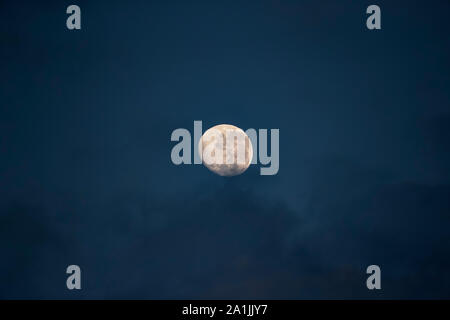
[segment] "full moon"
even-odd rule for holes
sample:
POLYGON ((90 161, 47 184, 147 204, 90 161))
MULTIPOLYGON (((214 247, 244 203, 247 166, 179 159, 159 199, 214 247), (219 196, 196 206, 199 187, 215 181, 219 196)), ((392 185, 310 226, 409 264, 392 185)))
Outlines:
POLYGON ((220 124, 209 129, 204 133, 199 142, 199 153, 205 166, 213 172, 221 176, 235 176, 241 174, 246 171, 250 164, 253 156, 253 150, 251 141, 245 132, 241 129, 235 126, 227 124, 220 124))

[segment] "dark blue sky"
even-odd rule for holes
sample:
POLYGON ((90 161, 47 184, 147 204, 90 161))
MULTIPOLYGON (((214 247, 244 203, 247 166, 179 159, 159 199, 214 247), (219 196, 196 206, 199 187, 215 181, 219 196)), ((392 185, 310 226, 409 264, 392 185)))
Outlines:
POLYGON ((1 1, 0 11, 0 298, 395 298, 450 298, 450 148, 450 51, 449 1, 337 1, 325 0, 177 1, 1 1), (202 166, 174 166, 170 160, 172 130, 181 127, 193 130, 193 120, 202 120, 204 129, 219 123, 230 123, 243 128, 280 128, 280 170, 277 176, 260 176, 258 165, 234 179, 216 176, 202 166), (74 2, 82 8, 82 30, 69 32, 66 27, 66 7, 74 2), (82 268, 82 291, 67 291, 65 268, 74 263, 82 268), (377 3, 382 9, 382 30, 370 31, 365 27, 367 5, 377 3), (366 290, 366 268, 375 263, 382 269, 382 291, 366 290))

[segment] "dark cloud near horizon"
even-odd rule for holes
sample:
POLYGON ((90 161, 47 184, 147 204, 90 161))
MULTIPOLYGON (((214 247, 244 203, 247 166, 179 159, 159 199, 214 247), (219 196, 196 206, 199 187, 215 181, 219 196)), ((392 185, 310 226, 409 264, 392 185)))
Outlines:
MULTIPOLYGON (((3 298, 176 298, 259 298, 264 299, 295 298, 447 298, 450 281, 446 271, 450 265, 448 250, 450 238, 448 232, 450 201, 450 186, 428 186, 411 183, 389 184, 368 184, 362 177, 357 183, 352 179, 362 174, 347 164, 336 165, 331 171, 341 177, 320 182, 313 190, 305 212, 297 212, 281 202, 259 196, 256 191, 230 180, 226 184, 208 192, 201 188, 184 195, 175 201, 123 193, 105 203, 79 208, 71 207, 78 215, 53 215, 50 208, 15 205, 4 211, 1 221, 1 250, 6 262, 2 264, 2 290, 0 294, 3 298), (68 292, 64 287, 64 268, 68 261, 76 261, 83 267, 84 287, 80 293, 68 292), (383 294, 369 292, 365 287, 365 267, 376 262, 382 267, 383 294)), ((322 176, 324 171, 316 171, 315 175, 322 176)))

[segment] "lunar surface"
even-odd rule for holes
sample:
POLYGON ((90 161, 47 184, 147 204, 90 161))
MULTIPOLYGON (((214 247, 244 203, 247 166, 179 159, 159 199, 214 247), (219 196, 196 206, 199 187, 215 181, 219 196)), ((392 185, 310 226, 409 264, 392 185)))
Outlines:
POLYGON ((251 141, 245 132, 241 129, 235 126, 227 124, 220 124, 209 129, 204 133, 199 142, 199 153, 202 158, 203 163, 208 169, 217 174, 223 176, 233 176, 241 174, 246 171, 250 164, 253 156, 253 150, 251 141))

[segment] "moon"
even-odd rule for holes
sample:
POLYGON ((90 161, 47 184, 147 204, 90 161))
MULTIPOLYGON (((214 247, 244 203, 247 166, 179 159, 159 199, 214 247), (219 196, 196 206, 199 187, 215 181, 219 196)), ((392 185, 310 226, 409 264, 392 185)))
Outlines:
POLYGON ((204 133, 199 142, 199 154, 202 159, 203 164, 211 171, 221 176, 233 176, 240 175, 249 168, 253 155, 253 150, 251 141, 246 133, 241 129, 235 126, 228 124, 220 124, 209 129, 204 133))

